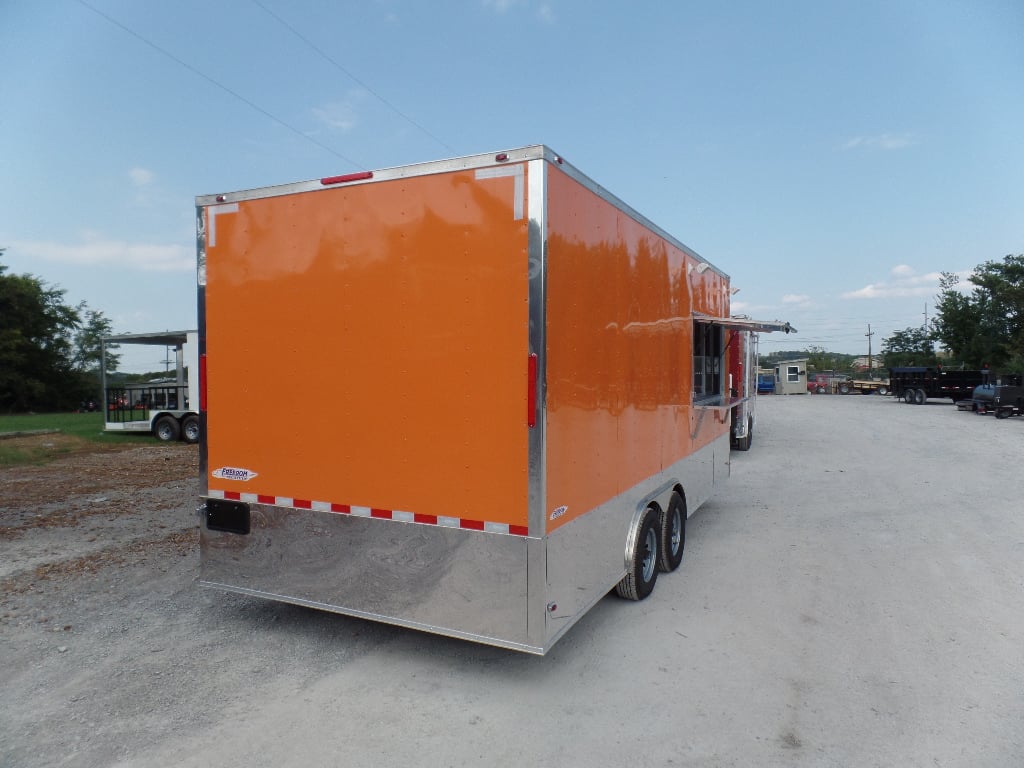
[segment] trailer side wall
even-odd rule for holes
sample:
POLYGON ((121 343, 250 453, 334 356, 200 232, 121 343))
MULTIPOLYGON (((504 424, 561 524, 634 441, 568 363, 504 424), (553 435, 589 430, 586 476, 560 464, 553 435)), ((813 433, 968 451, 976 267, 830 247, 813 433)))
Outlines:
MULTIPOLYGON (((729 414, 721 395, 697 405, 694 400, 694 311, 720 316, 727 304, 728 278, 712 269, 697 270, 700 260, 556 166, 548 167, 547 278, 546 520, 550 600, 559 610, 549 617, 549 630, 558 631, 557 618, 578 615, 614 586, 625 570, 625 544, 636 509, 655 499, 664 506, 674 486, 685 489, 690 513, 710 495, 715 473, 727 474, 729 414)), ((719 359, 718 376, 724 380, 724 363, 719 359)))

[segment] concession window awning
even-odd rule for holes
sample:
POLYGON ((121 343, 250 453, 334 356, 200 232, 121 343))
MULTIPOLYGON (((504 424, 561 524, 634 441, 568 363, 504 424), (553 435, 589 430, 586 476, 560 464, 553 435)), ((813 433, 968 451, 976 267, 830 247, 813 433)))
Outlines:
POLYGON ((767 321, 754 320, 743 316, 729 317, 720 317, 694 312, 693 317, 695 322, 717 325, 728 329, 741 330, 747 330, 755 332, 773 332, 796 333, 797 331, 790 323, 777 320, 767 321))
POLYGON ((188 333, 198 333, 194 330, 190 331, 181 331, 170 331, 136 334, 124 334, 108 336, 102 339, 103 343, 118 344, 133 344, 163 346, 176 346, 186 344, 188 333))

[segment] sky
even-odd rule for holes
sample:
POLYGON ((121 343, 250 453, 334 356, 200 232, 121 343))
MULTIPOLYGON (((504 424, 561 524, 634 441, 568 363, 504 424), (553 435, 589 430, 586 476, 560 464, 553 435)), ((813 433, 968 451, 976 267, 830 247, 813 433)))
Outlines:
MULTIPOLYGON (((117 334, 196 328, 195 197, 543 143, 733 278, 733 313, 792 322, 798 336, 764 335, 761 350, 818 348, 856 355, 878 350, 887 336, 931 318, 941 271, 967 276, 976 265, 1024 251, 1024 9, 1021 0, 774 0, 623 2, 571 0, 175 0, 0 0, 0 245, 9 274, 31 274, 109 318, 117 334)), ((143 348, 123 355, 123 371, 158 370, 163 351, 143 348)))

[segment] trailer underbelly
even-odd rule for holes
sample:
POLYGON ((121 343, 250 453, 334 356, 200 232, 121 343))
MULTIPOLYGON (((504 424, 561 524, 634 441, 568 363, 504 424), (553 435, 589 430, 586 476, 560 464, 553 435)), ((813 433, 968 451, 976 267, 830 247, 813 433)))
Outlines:
POLYGON ((665 504, 674 487, 686 488, 690 514, 710 495, 714 475, 728 472, 728 435, 542 538, 501 534, 251 503, 249 535, 200 528, 201 585, 537 654, 544 653, 624 576, 627 535, 636 510, 652 502, 665 504))

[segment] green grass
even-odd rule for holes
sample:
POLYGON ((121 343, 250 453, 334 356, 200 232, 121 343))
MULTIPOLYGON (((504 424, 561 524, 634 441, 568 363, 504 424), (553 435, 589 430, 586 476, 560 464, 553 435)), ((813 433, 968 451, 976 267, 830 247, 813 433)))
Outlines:
POLYGON ((73 440, 55 440, 48 446, 46 441, 26 447, 21 441, 0 439, 0 466, 12 466, 42 463, 93 443, 96 448, 128 443, 141 445, 158 444, 149 433, 107 433, 103 431, 104 423, 102 413, 56 413, 52 414, 28 414, 0 415, 0 437, 10 432, 32 432, 40 430, 56 430, 63 436, 73 440))

